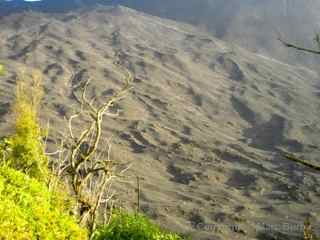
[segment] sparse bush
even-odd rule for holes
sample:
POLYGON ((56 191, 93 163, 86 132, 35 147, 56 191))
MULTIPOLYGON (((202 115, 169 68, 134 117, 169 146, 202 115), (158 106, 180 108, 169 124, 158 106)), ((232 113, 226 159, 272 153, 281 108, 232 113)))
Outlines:
POLYGON ((115 211, 109 224, 98 228, 93 236, 93 240, 183 240, 183 238, 176 234, 167 232, 162 230, 156 225, 150 222, 147 218, 140 214, 130 214, 119 211, 115 211))
POLYGON ((5 73, 5 68, 1 63, 0 65, 0 76, 4 75, 5 73))
POLYGON ((4 164, 0 169, 0 239, 5 240, 37 239, 48 240, 60 240, 71 239, 78 240, 87 239, 87 232, 79 227, 74 217, 70 215, 70 201, 64 193, 60 192, 50 192, 45 184, 19 171, 13 169, 4 164))
POLYGON ((303 240, 319 240, 319 239, 316 235, 314 231, 314 229, 310 221, 310 219, 306 219, 304 223, 304 236, 303 240))
POLYGON ((44 151, 44 147, 42 143, 42 139, 43 135, 37 119, 38 111, 42 95, 41 76, 38 72, 33 72, 29 79, 26 75, 18 81, 16 92, 16 101, 13 109, 15 116, 15 134, 5 140, 5 145, 4 142, 0 146, 0 157, 7 162, 9 166, 17 170, 20 170, 32 177, 43 178, 48 174, 48 159, 44 151))

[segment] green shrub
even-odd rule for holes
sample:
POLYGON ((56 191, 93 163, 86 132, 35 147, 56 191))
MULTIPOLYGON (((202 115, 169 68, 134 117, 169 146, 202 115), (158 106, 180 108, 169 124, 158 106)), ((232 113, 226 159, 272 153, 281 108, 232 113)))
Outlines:
POLYGON ((38 123, 38 108, 39 108, 42 95, 41 86, 42 81, 41 76, 38 72, 33 72, 29 79, 26 74, 17 84, 16 94, 16 98, 13 110, 15 114, 15 134, 5 140, 5 145, 0 143, 0 158, 10 165, 9 166, 17 170, 20 170, 30 176, 43 179, 47 176, 48 170, 48 159, 44 151, 44 147, 42 141, 43 136, 42 131, 38 123), (6 156, 2 156, 4 152, 6 156))
POLYGON ((81 240, 87 239, 87 235, 86 231, 80 228, 77 223, 75 218, 71 215, 68 202, 70 202, 67 198, 65 194, 60 193, 53 193, 49 191, 45 183, 40 182, 19 171, 13 169, 5 165, 0 167, 0 239, 5 240, 31 240, 35 239, 48 240, 63 240, 67 239, 72 240, 81 240))
POLYGON ((166 232, 162 230, 156 225, 150 222, 147 218, 140 214, 129 214, 117 211, 113 215, 112 220, 109 225, 101 226, 97 229, 93 236, 93 240, 181 240, 184 239, 176 234, 166 232))
POLYGON ((5 68, 1 63, 0 66, 0 76, 4 75, 6 71, 5 72, 5 68))
POLYGON ((57 179, 56 185, 50 184, 50 191, 47 184, 49 179, 53 180, 54 176, 50 176, 48 168, 48 159, 44 151, 44 145, 42 142, 43 133, 38 123, 37 113, 41 98, 41 78, 40 74, 33 72, 29 79, 26 74, 17 84, 16 101, 14 106, 15 120, 15 134, 0 139, 0 221, 0 240, 35 240, 39 239, 48 240, 86 240, 88 235, 86 230, 80 228, 75 217, 71 214, 74 204, 57 179))

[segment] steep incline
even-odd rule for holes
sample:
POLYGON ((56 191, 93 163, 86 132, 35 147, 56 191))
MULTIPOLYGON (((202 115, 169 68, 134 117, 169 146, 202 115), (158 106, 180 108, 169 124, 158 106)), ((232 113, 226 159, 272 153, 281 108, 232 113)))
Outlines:
MULTIPOLYGON (((115 107, 121 110, 121 117, 105 121, 105 135, 115 134, 112 158, 133 164, 130 183, 120 186, 119 198, 124 205, 133 207, 135 175, 143 177, 141 203, 144 212, 168 228, 192 234, 197 239, 268 239, 272 236, 294 239, 300 233, 296 231, 285 232, 285 227, 262 232, 258 221, 268 224, 301 223, 309 213, 319 222, 320 199, 319 176, 309 170, 291 163, 282 158, 280 149, 289 150, 316 162, 320 152, 320 82, 317 74, 305 68, 297 68, 247 51, 236 46, 231 46, 189 26, 151 16, 122 7, 101 7, 88 10, 54 16, 30 12, 8 16, 0 20, 0 35, 1 41, 0 58, 7 63, 9 75, 0 79, 0 131, 6 132, 11 118, 6 111, 12 100, 17 71, 24 66, 40 68, 45 76, 45 99, 42 113, 44 121, 51 120, 52 136, 65 129, 64 117, 71 114, 75 102, 71 91, 89 77, 92 79, 90 93, 100 99, 110 96, 121 83, 122 75, 111 64, 116 53, 120 54, 121 62, 135 74, 134 89, 128 97, 115 107), (225 226, 237 226, 238 228, 229 228, 225 226)), ((80 129, 82 123, 78 121, 77 125, 80 129)))
POLYGON ((46 0, 30 2, 27 3, 22 0, 14 0, 12 1, 0 1, 0 17, 10 13, 30 9, 49 12, 64 12, 81 7, 86 7, 98 4, 119 4, 147 13, 157 16, 187 22, 199 27, 206 29, 219 38, 231 43, 235 43, 256 52, 265 54, 289 63, 300 64, 311 67, 317 70, 320 62, 318 57, 290 50, 284 47, 278 40, 280 32, 282 37, 298 43, 307 47, 314 47, 312 39, 319 28, 319 20, 320 0, 305 1, 297 0, 227 0, 229 1, 221 0, 107 0, 46 0))

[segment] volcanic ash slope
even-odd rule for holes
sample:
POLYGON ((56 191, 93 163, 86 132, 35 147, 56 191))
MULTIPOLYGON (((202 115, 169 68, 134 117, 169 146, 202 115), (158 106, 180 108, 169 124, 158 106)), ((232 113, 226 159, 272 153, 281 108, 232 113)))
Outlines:
MULTIPOLYGON (((320 178, 315 172, 285 160, 280 153, 285 149, 316 163, 320 152, 320 82, 317 74, 305 68, 294 67, 244 50, 236 46, 231 46, 187 25, 147 15, 122 7, 99 7, 60 15, 48 15, 32 12, 10 15, 0 20, 1 56, 8 66, 8 76, 0 78, 0 128, 3 133, 7 132, 11 117, 7 110, 11 103, 18 70, 26 66, 40 68, 45 77, 45 96, 42 115, 44 121, 50 120, 52 139, 58 132, 66 129, 64 118, 70 116, 76 103, 72 91, 90 77, 91 81, 89 93, 101 101, 111 95, 123 82, 123 76, 113 64, 115 53, 119 54, 120 62, 135 74, 134 88, 122 102, 113 107, 121 112, 119 118, 106 118, 104 135, 114 134, 112 158, 118 161, 132 164, 130 183, 119 186, 118 202, 133 209, 135 201, 135 175, 142 177, 141 209, 149 216, 168 229, 191 234, 196 239, 301 239, 301 228, 290 229, 283 227, 301 223, 310 215, 315 222, 320 221, 320 178), (267 231, 261 226, 263 222, 268 227, 267 231)), ((75 122, 80 131, 83 122, 75 122)))

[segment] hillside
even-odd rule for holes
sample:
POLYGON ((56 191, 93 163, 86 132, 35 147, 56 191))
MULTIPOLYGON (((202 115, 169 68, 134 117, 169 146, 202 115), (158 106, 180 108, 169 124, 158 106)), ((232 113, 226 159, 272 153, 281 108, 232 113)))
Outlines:
POLYGON ((207 0, 156 0, 148 1, 144 0, 126 1, 120 0, 121 4, 125 4, 136 9, 155 15, 159 16, 187 22, 207 30, 219 38, 230 43, 234 43, 253 51, 267 55, 292 64, 302 64, 308 66, 313 66, 316 70, 320 60, 316 57, 307 55, 303 53, 297 53, 284 48, 278 40, 279 34, 284 38, 308 47, 314 47, 313 42, 314 34, 319 31, 319 19, 318 15, 320 8, 320 1, 280 0, 207 0))
POLYGON ((45 0, 25 3, 23 0, 13 0, 0 2, 0 16, 13 12, 30 9, 48 12, 64 12, 85 6, 91 6, 98 3, 103 4, 119 4, 150 14, 161 17, 189 23, 208 31, 217 37, 225 41, 239 45, 255 52, 270 56, 279 60, 292 64, 302 64, 316 70, 320 62, 316 56, 307 55, 301 52, 298 53, 284 48, 278 40, 279 34, 284 38, 307 47, 314 47, 313 42, 314 34, 319 32, 319 19, 318 15, 320 8, 320 0, 309 1, 293 0, 227 0, 123 0, 70 0, 66 1, 60 0, 45 0))
MULTIPOLYGON (((143 177, 141 203, 143 211, 162 225, 173 230, 190 233, 197 239, 271 239, 276 236, 280 239, 298 239, 299 231, 286 231, 283 224, 301 224, 309 214, 319 223, 320 176, 307 169, 287 161, 281 155, 281 150, 288 150, 316 162, 320 152, 320 99, 320 85, 318 75, 307 68, 291 66, 260 55, 253 54, 242 48, 228 44, 188 25, 152 16, 123 7, 100 7, 60 14, 48 14, 33 12, 16 13, 2 18, 0 22, 0 58, 7 66, 9 74, 5 77, 0 77, 0 132, 7 133, 10 125, 10 115, 7 110, 12 100, 17 71, 25 66, 39 68, 45 76, 45 96, 42 115, 44 124, 50 119, 51 143, 57 134, 67 128, 64 118, 70 116, 76 103, 72 91, 90 77, 91 83, 90 93, 99 100, 109 96, 122 84, 122 76, 112 64, 115 54, 119 54, 122 64, 135 74, 134 89, 115 109, 121 110, 121 117, 106 119, 104 136, 114 135, 112 157, 124 163, 132 163, 129 183, 119 185, 119 199, 124 206, 133 207, 135 196, 135 175, 143 177), (259 223, 281 227, 265 231, 259 223), (225 226, 237 226, 232 229, 225 226), (214 231, 214 223, 218 230, 214 231)), ((83 122, 77 122, 77 126, 80 130, 83 122)))

